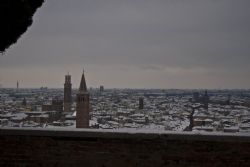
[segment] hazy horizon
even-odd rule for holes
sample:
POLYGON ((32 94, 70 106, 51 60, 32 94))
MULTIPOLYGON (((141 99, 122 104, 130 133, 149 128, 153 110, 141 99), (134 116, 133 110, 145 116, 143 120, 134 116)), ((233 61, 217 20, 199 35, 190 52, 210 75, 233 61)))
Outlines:
POLYGON ((45 2, 35 15, 33 24, 23 36, 13 45, 7 51, 4 56, 0 56, 0 84, 4 87, 15 87, 18 79, 21 88, 38 88, 42 86, 52 88, 63 88, 64 76, 69 72, 72 76, 72 85, 75 89, 79 87, 82 70, 84 66, 87 85, 89 87, 98 87, 103 84, 105 88, 133 88, 186 89, 250 89, 250 65, 250 12, 249 8, 250 0, 221 0, 217 1, 193 0, 188 1, 158 0, 153 1, 143 0, 135 1, 131 0, 125 1, 109 0, 105 1, 97 0, 89 1, 75 0, 69 1, 65 0, 59 1, 51 0, 45 2))

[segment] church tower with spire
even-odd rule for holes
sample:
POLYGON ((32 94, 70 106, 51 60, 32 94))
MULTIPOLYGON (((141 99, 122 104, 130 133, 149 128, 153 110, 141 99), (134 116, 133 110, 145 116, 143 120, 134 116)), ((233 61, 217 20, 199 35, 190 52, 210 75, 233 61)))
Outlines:
POLYGON ((72 94, 72 86, 71 81, 71 77, 69 74, 65 76, 64 91, 64 112, 70 112, 71 110, 72 94))
POLYGON ((89 94, 87 90, 86 81, 85 82, 84 70, 83 72, 80 85, 79 90, 77 94, 76 101, 76 128, 89 128, 89 115, 90 107, 89 98, 89 94))

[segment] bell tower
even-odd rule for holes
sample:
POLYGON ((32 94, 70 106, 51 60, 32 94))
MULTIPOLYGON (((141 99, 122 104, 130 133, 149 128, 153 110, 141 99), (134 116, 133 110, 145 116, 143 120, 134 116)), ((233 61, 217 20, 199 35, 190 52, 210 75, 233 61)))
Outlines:
POLYGON ((64 91, 64 112, 70 112, 71 110, 72 94, 71 95, 72 91, 71 77, 69 74, 65 76, 64 91))
POLYGON ((90 109, 89 98, 89 94, 87 90, 86 81, 85 82, 84 70, 83 72, 80 85, 79 90, 77 94, 76 101, 76 128, 89 128, 89 113, 90 109))

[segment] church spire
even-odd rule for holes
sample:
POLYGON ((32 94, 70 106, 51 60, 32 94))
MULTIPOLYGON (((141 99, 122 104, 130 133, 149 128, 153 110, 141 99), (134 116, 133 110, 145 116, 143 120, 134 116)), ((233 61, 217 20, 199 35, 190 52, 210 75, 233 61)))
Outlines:
POLYGON ((76 128, 89 128, 89 114, 90 110, 89 93, 87 92, 87 88, 85 79, 84 72, 83 72, 79 89, 79 92, 77 93, 76 102, 76 128))
POLYGON ((84 69, 83 72, 80 85, 79 90, 79 92, 87 92, 87 88, 84 74, 84 69))

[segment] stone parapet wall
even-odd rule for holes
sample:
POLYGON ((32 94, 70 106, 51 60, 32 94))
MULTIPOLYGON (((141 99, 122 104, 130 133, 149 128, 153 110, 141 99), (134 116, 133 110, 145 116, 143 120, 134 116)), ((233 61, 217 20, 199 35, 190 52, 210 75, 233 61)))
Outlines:
POLYGON ((158 132, 150 133, 143 131, 130 132, 106 130, 82 130, 74 129, 70 130, 56 129, 52 130, 44 129, 31 129, 5 128, 0 130, 0 166, 10 166, 14 165, 23 166, 75 166, 98 167, 116 167, 141 166, 145 167, 170 166, 250 166, 250 135, 244 134, 231 134, 197 133, 187 132, 183 133, 165 132, 158 132))

